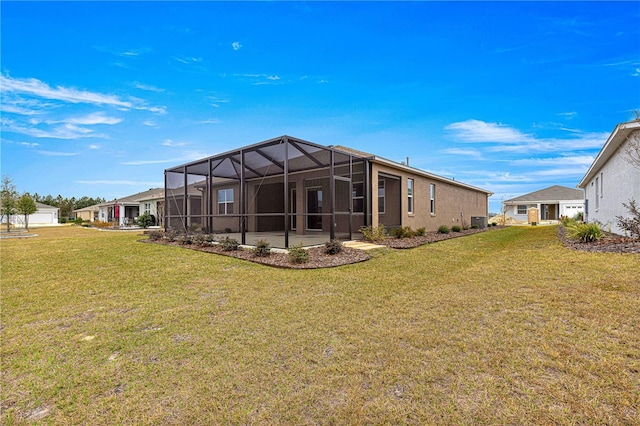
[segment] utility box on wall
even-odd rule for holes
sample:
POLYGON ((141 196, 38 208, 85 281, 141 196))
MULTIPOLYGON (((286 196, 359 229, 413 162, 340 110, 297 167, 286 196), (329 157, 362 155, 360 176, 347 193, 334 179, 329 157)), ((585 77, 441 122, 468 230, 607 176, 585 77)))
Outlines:
POLYGON ((539 210, 536 208, 530 208, 528 211, 528 223, 530 224, 539 222, 539 210))
POLYGON ((471 226, 476 225, 479 229, 483 229, 487 228, 488 224, 488 218, 486 217, 482 217, 472 216, 471 219, 471 226))

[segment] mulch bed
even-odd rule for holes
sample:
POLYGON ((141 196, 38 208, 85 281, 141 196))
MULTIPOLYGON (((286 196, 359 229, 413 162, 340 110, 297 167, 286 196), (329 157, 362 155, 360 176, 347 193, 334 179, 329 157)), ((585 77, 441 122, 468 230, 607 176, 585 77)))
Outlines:
MULTIPOLYGON (((189 249, 223 255, 280 268, 303 269, 312 269, 333 267, 366 261, 371 257, 366 251, 345 247, 340 253, 333 255, 325 254, 325 246, 309 248, 309 260, 304 263, 292 263, 287 253, 271 252, 269 256, 263 257, 256 256, 252 250, 239 248, 235 251, 224 251, 220 245, 216 244, 197 245, 193 244, 182 244, 176 241, 171 242, 165 239, 155 240, 146 239, 140 241, 151 243, 176 246, 189 249)), ((452 232, 448 234, 442 234, 435 232, 430 232, 425 235, 401 239, 389 237, 381 244, 394 249, 405 249, 414 248, 426 244, 477 233, 486 230, 470 229, 459 232, 452 232)))
POLYGON ((562 226, 558 226, 558 236, 564 246, 570 249, 592 252, 613 253, 640 254, 640 239, 635 239, 605 232, 603 238, 597 241, 586 243, 576 240, 569 239, 566 235, 565 228, 562 226))

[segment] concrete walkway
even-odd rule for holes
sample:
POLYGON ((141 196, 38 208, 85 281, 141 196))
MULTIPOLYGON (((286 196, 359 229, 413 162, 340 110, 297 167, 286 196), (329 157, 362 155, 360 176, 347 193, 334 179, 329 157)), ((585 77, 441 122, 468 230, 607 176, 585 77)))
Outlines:
POLYGON ((371 250, 380 248, 384 248, 387 246, 360 241, 345 241, 347 242, 343 242, 343 246, 352 248, 360 250, 371 250))

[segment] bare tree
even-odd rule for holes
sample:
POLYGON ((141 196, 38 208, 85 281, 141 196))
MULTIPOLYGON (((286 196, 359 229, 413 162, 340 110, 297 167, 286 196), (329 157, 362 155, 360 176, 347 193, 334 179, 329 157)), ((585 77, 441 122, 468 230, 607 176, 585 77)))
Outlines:
POLYGON ((629 163, 639 168, 640 168, 640 131, 637 131, 630 135, 627 140, 627 143, 624 149, 626 155, 625 158, 629 163))

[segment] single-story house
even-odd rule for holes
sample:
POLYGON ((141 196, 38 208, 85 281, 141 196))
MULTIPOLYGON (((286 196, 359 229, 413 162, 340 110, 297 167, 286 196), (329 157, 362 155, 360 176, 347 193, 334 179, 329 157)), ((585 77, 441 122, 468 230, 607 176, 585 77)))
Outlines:
POLYGON ((194 230, 232 235, 245 244, 265 237, 273 247, 289 247, 291 243, 310 245, 334 239, 352 239, 361 227, 383 225, 389 229, 406 226, 416 229, 423 227, 430 232, 442 225, 487 225, 489 191, 373 155, 341 146, 324 146, 288 136, 276 138, 165 170, 165 229, 194 230))
POLYGON ((115 199, 97 205, 98 209, 98 220, 105 222, 115 222, 121 227, 132 226, 136 218, 144 213, 149 213, 154 220, 154 225, 160 225, 162 221, 165 192, 163 188, 152 188, 152 189, 128 196, 115 199))
POLYGON ((99 219, 99 206, 97 205, 90 206, 80 209, 74 210, 75 219, 81 218, 84 221, 88 221, 93 222, 99 219))
POLYGON ((621 205, 633 199, 640 204, 640 164, 632 164, 630 155, 627 151, 632 143, 640 143, 640 120, 629 121, 616 126, 577 187, 584 189, 586 205, 586 221, 599 223, 605 226, 605 229, 621 235, 625 232, 617 226, 616 216, 628 217, 628 210, 621 205))
MULTIPOLYGON (((35 202, 37 210, 32 214, 28 215, 28 226, 45 226, 58 224, 59 214, 59 208, 37 202, 35 202)), ((17 214, 11 216, 10 223, 17 228, 25 228, 25 215, 17 214)), ((3 215, 0 222, 6 226, 7 221, 7 217, 3 215)))
POLYGON ((572 217, 579 213, 584 213, 584 195, 582 190, 556 185, 546 188, 503 201, 502 206, 504 214, 516 220, 523 221, 528 221, 528 214, 530 209, 535 208, 538 212, 536 222, 547 220, 558 220, 561 216, 572 217))

